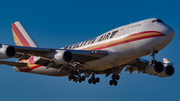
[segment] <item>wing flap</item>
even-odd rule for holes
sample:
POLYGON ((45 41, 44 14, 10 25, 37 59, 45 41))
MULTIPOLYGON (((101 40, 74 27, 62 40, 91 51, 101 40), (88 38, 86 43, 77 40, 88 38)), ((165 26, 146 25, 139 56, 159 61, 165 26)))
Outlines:
POLYGON ((71 51, 73 55, 75 60, 79 61, 86 62, 99 59, 108 55, 108 51, 103 50, 105 51, 99 50, 69 50, 71 51))
POLYGON ((20 55, 25 54, 31 54, 37 56, 39 56, 51 51, 51 49, 46 48, 42 48, 28 47, 18 46, 14 46, 15 50, 16 48, 17 54, 22 54, 20 55))

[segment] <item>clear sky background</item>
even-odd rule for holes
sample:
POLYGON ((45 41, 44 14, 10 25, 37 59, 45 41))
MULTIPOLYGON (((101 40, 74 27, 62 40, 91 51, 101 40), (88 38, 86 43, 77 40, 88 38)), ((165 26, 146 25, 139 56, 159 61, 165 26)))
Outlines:
MULTIPOLYGON (((121 78, 118 83, 117 87, 109 85, 110 76, 105 79, 105 75, 95 75, 100 77, 100 83, 95 85, 89 85, 87 81, 81 83, 81 84, 68 81, 66 77, 55 77, 40 75, 16 72, 14 70, 11 66, 0 65, 0 101, 67 101, 71 100, 88 101, 96 100, 107 101, 117 100, 124 101, 171 101, 179 101, 180 89, 180 83, 179 79, 180 75, 180 57, 179 53, 180 49, 180 1, 178 0, 103 0, 32 0, 0 0, 0 43, 14 45, 14 43, 10 24, 16 21, 20 21, 39 47, 50 48, 58 48, 82 41, 93 38, 114 28, 134 22, 150 18, 156 17, 161 19, 175 30, 176 34, 172 42, 165 48, 156 55, 156 59, 160 61, 165 57, 169 59, 169 61, 173 62, 175 67, 175 73, 172 77, 162 78, 141 73, 139 75, 135 72, 128 76, 128 72, 122 71, 121 78)), ((143 58, 150 60, 150 55, 143 58)))

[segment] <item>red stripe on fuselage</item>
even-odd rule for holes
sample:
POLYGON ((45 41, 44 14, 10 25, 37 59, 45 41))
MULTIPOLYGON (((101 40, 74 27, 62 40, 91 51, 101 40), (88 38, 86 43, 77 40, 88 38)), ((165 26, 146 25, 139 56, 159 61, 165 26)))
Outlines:
POLYGON ((149 38, 156 37, 160 35, 152 35, 150 36, 145 36, 132 39, 123 41, 121 42, 116 43, 105 46, 93 49, 94 50, 101 50, 105 48, 113 47, 114 46, 123 44, 128 43, 134 41, 136 41, 149 38))
POLYGON ((23 45, 24 46, 29 46, 30 48, 30 45, 27 41, 23 35, 20 31, 15 24, 16 23, 12 23, 11 25, 13 30, 17 36, 19 40, 23 45))
MULTIPOLYGON (((91 46, 92 47, 83 48, 82 50, 84 49, 88 49, 89 48, 92 50, 101 50, 107 48, 113 47, 114 46, 123 44, 134 41, 138 41, 139 40, 151 38, 160 36, 164 36, 166 35, 156 31, 146 31, 144 32, 136 33, 128 36, 122 39, 124 39, 130 37, 136 36, 139 35, 151 33, 156 32, 154 33, 158 33, 161 35, 156 34, 158 35, 152 35, 144 36, 140 36, 136 38, 131 39, 122 41, 108 45, 106 45, 96 48, 92 49, 90 48, 96 46, 99 46, 103 44, 91 46)), ((102 43, 105 44, 107 43, 102 43)))

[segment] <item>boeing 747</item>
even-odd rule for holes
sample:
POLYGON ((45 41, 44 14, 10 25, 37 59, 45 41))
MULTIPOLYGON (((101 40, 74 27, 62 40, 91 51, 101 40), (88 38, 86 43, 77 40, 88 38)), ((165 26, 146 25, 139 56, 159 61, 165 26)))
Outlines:
POLYGON ((116 28, 96 37, 86 41, 81 42, 64 47, 55 49, 45 48, 39 48, 33 40, 26 31, 19 21, 11 24, 15 45, 0 44, 0 59, 18 58, 16 62, 6 61, 0 60, 0 64, 10 65, 14 67, 15 71, 31 73, 53 76, 68 76, 68 81, 72 80, 80 83, 89 77, 88 82, 90 84, 95 84, 99 82, 100 78, 94 76, 97 74, 105 74, 105 78, 111 74, 112 74, 112 78, 109 82, 110 85, 114 85, 116 86, 120 77, 119 75, 124 68, 130 75, 133 71, 137 71, 137 73, 145 73, 150 75, 154 75, 160 77, 168 77, 174 75, 174 69, 173 64, 169 62, 165 57, 163 63, 155 59, 155 55, 161 50, 169 44, 173 38, 175 34, 174 30, 166 24, 160 19, 156 18, 151 18, 116 28), (152 59, 148 61, 139 57, 147 56, 145 55, 151 55, 152 59))

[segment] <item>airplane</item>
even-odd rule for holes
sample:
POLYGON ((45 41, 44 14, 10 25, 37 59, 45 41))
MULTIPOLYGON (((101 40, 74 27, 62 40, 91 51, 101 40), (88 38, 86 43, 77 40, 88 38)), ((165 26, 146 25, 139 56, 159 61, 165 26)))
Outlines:
POLYGON ((101 74, 105 74, 105 78, 111 74, 112 74, 109 84, 116 86, 120 77, 119 75, 124 68, 130 74, 136 70, 138 74, 141 73, 163 77, 169 77, 173 75, 175 70, 172 63, 167 59, 163 58, 164 63, 160 62, 155 59, 155 55, 161 50, 169 44, 172 40, 175 34, 174 30, 160 19, 158 18, 151 18, 144 20, 140 21, 116 28, 94 38, 64 47, 55 49, 53 48, 39 48, 24 28, 19 21, 15 22, 11 24, 14 41, 15 45, 0 44, 0 64, 8 65, 13 67, 15 71, 30 73, 45 75, 54 76, 68 76, 68 80, 80 83, 89 77, 88 82, 90 84, 95 84, 100 82, 100 78, 94 75, 101 74), (150 61, 140 58, 147 55, 153 56, 150 61), (3 59, 8 59, 11 58, 17 58, 17 62, 7 61, 3 61, 3 59), (81 74, 85 74, 82 77, 81 74))

